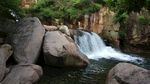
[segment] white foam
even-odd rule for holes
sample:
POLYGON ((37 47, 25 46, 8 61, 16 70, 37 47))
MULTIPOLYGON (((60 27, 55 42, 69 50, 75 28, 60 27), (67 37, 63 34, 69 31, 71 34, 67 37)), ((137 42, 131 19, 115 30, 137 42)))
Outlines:
POLYGON ((75 36, 74 35, 75 41, 78 45, 81 52, 88 56, 89 59, 93 59, 97 60, 101 58, 110 59, 114 59, 124 61, 138 62, 142 62, 143 60, 142 58, 133 56, 126 54, 123 53, 119 51, 117 51, 113 48, 109 46, 106 46, 102 39, 97 34, 92 32, 93 33, 90 33, 82 31, 83 35, 81 36, 75 36))

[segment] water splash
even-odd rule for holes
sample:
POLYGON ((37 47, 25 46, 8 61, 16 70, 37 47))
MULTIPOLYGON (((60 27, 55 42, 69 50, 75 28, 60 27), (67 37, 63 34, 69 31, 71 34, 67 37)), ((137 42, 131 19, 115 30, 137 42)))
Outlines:
POLYGON ((91 32, 91 33, 83 31, 78 31, 83 34, 79 36, 80 35, 74 35, 74 39, 79 48, 81 52, 88 56, 89 59, 93 59, 97 60, 101 58, 110 59, 114 59, 122 61, 127 61, 139 63, 143 62, 143 59, 139 57, 132 56, 127 54, 125 54, 119 51, 117 51, 113 48, 110 46, 106 46, 102 39, 101 38, 101 37, 96 34, 97 33, 91 32))

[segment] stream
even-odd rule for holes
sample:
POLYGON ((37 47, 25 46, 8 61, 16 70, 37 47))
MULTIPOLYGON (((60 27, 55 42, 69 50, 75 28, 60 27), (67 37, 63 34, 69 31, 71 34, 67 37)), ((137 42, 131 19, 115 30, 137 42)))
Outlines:
POLYGON ((87 68, 83 69, 71 69, 61 68, 55 67, 43 66, 44 73, 43 77, 39 80, 38 84, 105 84, 105 83, 109 70, 117 64, 117 63, 122 62, 126 62, 134 64, 144 68, 150 70, 150 59, 146 57, 150 55, 150 54, 144 55, 146 54, 141 54, 139 55, 130 53, 126 54, 118 50, 116 50, 110 46, 106 46, 102 39, 95 33, 91 32, 92 33, 82 31, 78 31, 82 34, 80 35, 75 35, 74 38, 75 42, 78 46, 81 52, 88 56, 89 60, 90 58, 90 63, 87 68))

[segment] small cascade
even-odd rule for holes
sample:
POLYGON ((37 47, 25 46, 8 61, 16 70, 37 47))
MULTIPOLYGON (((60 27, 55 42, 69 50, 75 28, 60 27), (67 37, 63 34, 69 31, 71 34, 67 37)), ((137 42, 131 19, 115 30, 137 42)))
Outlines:
POLYGON ((77 32, 83 33, 80 35, 74 35, 74 39, 79 48, 81 52, 88 56, 89 59, 93 59, 97 60, 101 58, 110 59, 114 59, 122 61, 127 61, 139 63, 143 61, 143 59, 142 58, 129 55, 119 52, 121 51, 116 51, 115 49, 110 46, 106 46, 102 39, 100 39, 102 38, 95 33, 93 32, 88 33, 90 32, 80 31, 82 30, 77 30, 77 32))

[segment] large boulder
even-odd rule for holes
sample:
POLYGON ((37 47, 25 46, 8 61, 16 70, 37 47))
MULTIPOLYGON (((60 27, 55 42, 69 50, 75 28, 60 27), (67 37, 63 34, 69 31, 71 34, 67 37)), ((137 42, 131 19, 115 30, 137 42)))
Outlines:
POLYGON ((12 67, 11 71, 9 73, 4 79, 1 83, 2 84, 32 84, 38 81, 38 79, 42 76, 43 72, 41 67, 37 65, 31 64, 20 64, 22 65, 17 65, 12 67))
POLYGON ((52 32, 47 32, 45 36, 43 50, 44 48, 44 57, 46 64, 55 66, 68 67, 66 66, 75 67, 80 67, 87 66, 89 62, 87 56, 86 56, 80 52, 77 46, 71 38, 64 34, 58 31, 50 31, 52 32))
POLYGON ((147 70, 143 68, 127 63, 120 63, 118 64, 109 71, 108 77, 106 83, 107 84, 149 84, 150 82, 150 71, 147 70))
POLYGON ((6 62, 10 56, 11 56, 13 51, 12 52, 12 47, 10 45, 6 44, 5 44, 1 46, 0 49, 0 82, 2 80, 6 73, 8 69, 6 67, 6 62))
POLYGON ((12 40, 12 44, 14 48, 14 55, 13 55, 15 60, 19 63, 35 63, 38 58, 42 43, 44 34, 45 34, 45 32, 44 28, 41 24, 41 23, 38 18, 34 17, 30 17, 28 18, 24 18, 17 24, 16 35, 15 33, 12 40))

